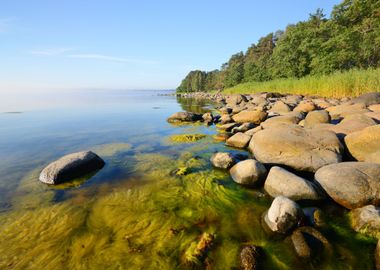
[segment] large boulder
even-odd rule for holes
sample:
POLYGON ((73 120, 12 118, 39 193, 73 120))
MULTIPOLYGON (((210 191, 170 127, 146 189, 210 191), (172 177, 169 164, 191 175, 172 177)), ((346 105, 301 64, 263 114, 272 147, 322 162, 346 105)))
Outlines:
POLYGON ((301 121, 302 117, 301 115, 293 113, 289 113, 289 114, 278 116, 276 116, 269 118, 260 124, 263 129, 269 129, 267 128, 275 127, 281 125, 288 125, 297 124, 301 121))
POLYGON ((235 122, 240 123, 244 123, 248 122, 256 124, 259 124, 265 120, 267 116, 267 113, 262 111, 257 110, 251 111, 245 110, 243 111, 242 111, 232 117, 235 122))
POLYGON ((373 93, 369 93, 363 94, 360 96, 351 100, 352 103, 362 103, 368 106, 376 104, 380 104, 380 92, 371 92, 373 93))
POLYGON ((255 187, 261 184, 264 180, 267 174, 266 168, 259 162, 255 160, 251 159, 246 160, 242 161, 233 166, 230 170, 230 174, 233 180, 237 183, 242 185, 251 187, 255 187))
POLYGON ((342 158, 343 148, 335 133, 328 131, 323 131, 312 129, 305 129, 297 125, 281 125, 260 131, 253 135, 248 149, 253 153, 257 160, 263 163, 285 165, 297 170, 314 172, 325 165, 341 162, 342 158))
POLYGON ((102 168, 106 163, 98 156, 94 153, 90 151, 80 152, 74 153, 64 156, 57 160, 51 163, 41 171, 39 178, 40 181, 49 184, 58 184, 66 182, 85 175, 98 170, 102 168))
POLYGON ((317 124, 326 123, 330 123, 331 119, 329 114, 327 111, 323 110, 319 110, 317 111, 313 111, 308 113, 305 119, 304 126, 306 128, 310 128, 316 125, 317 124))
POLYGON ((376 125, 374 126, 370 126, 359 131, 350 134, 346 136, 344 140, 348 150, 351 155, 357 160, 362 161, 373 162, 380 161, 380 125, 376 125))
POLYGON ((248 135, 241 132, 238 132, 232 136, 226 141, 226 145, 238 148, 243 148, 247 147, 250 141, 251 137, 251 136, 248 135))
POLYGON ((232 154, 223 152, 218 152, 214 154, 213 154, 211 158, 210 159, 211 162, 214 167, 225 169, 229 169, 231 167, 236 163, 235 159, 232 154))
POLYGON ((306 101, 302 102, 294 108, 294 111, 298 112, 302 112, 307 113, 312 111, 316 109, 316 107, 314 103, 310 101, 306 101))
POLYGON ((380 240, 380 209, 372 205, 368 205, 363 207, 352 210, 350 214, 352 228, 357 232, 362 233, 368 236, 374 237, 380 240))
POLYGON ((370 112, 366 107, 366 105, 362 103, 357 103, 355 104, 343 104, 335 106, 330 107, 326 109, 329 113, 332 119, 338 119, 342 117, 346 117, 347 115, 354 114, 358 114, 370 112))
POLYGON ((279 196, 274 199, 269 209, 264 217, 264 221, 271 231, 278 233, 285 234, 287 233, 299 224, 303 217, 303 212, 299 205, 290 199, 283 196, 279 196))
POLYGON ((320 168, 315 175, 315 179, 322 187, 331 198, 339 204, 349 209, 352 209, 364 206, 368 204, 378 205, 380 202, 380 164, 360 162, 345 162, 337 164, 333 164, 320 168))
POLYGON ((169 122, 192 122, 200 120, 203 120, 201 114, 197 114, 189 112, 177 112, 173 114, 166 120, 169 122))
POLYGON ((285 114, 291 111, 291 108, 287 104, 282 101, 276 101, 273 106, 270 110, 272 112, 280 114, 285 114))
POLYGON ((284 196, 290 199, 295 201, 300 200, 319 200, 323 198, 317 191, 316 187, 313 183, 290 172, 280 167, 274 166, 270 170, 265 182, 264 189, 269 195, 273 197, 284 196))

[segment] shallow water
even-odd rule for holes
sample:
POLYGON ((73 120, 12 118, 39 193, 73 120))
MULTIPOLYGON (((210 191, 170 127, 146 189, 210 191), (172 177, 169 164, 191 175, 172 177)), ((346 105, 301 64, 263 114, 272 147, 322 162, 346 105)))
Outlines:
POLYGON ((212 138, 216 128, 202 125, 171 125, 165 121, 169 115, 180 110, 205 112, 212 108, 209 103, 188 99, 178 99, 173 96, 161 96, 158 91, 96 91, 72 92, 46 96, 42 95, 26 98, 20 103, 9 104, 3 98, 0 104, 0 112, 18 111, 23 113, 0 113, 0 269, 233 269, 238 267, 238 254, 242 245, 253 244, 261 246, 264 254, 261 259, 263 269, 373 269, 373 254, 375 241, 356 234, 348 227, 347 212, 332 204, 320 205, 327 215, 327 226, 320 230, 330 241, 331 247, 311 262, 303 262, 297 258, 289 240, 268 235, 261 227, 261 216, 270 205, 271 199, 260 190, 247 190, 233 183, 226 172, 211 168, 209 161, 211 154, 218 150, 237 152, 212 138), (98 172, 68 184, 51 187, 38 182, 38 175, 41 169, 50 162, 65 154, 89 149, 94 151, 106 161, 106 166, 98 172), (213 245, 202 257, 196 255, 197 244, 204 232, 214 236, 213 245), (180 134, 203 134, 196 140, 178 140, 180 134))

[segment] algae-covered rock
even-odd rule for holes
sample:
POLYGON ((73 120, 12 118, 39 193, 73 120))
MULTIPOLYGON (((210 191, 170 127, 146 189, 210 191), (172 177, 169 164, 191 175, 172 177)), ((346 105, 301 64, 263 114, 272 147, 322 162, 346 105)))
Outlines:
POLYGON ((174 135, 170 136, 170 140, 171 142, 180 143, 190 143, 195 142, 202 139, 206 137, 206 135, 202 134, 183 134, 179 135, 174 135))
POLYGON ((240 253, 240 265, 241 269, 246 270, 255 270, 259 269, 259 262, 261 254, 260 249, 260 247, 254 245, 244 246, 240 253))
POLYGON ((368 205, 363 207, 352 210, 350 214, 351 218, 351 224, 354 230, 358 232, 375 238, 380 239, 380 208, 376 207, 372 205, 368 205))
POLYGON ((205 259, 205 255, 206 256, 208 251, 211 247, 213 243, 215 235, 205 232, 201 235, 201 236, 198 242, 193 242, 187 250, 186 249, 185 256, 185 263, 190 264, 197 264, 205 259))
POLYGON ((213 154, 210 160, 213 166, 218 168, 227 169, 231 167, 236 163, 235 159, 232 154, 228 153, 220 152, 216 152, 218 153, 213 154))
POLYGON ((97 155, 90 151, 85 152, 80 152, 67 155, 51 163, 46 167, 42 171, 39 178, 40 181, 49 184, 58 184, 69 181, 77 177, 80 177, 100 169, 105 165, 104 161, 97 155))

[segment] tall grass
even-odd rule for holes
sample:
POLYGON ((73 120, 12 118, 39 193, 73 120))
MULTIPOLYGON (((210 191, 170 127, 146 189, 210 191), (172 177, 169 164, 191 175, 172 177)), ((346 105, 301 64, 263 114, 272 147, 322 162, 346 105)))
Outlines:
POLYGON ((264 82, 253 82, 243 83, 230 88, 225 89, 223 93, 239 93, 246 94, 258 92, 274 92, 294 94, 315 95, 338 98, 352 96, 357 96, 369 92, 380 92, 380 68, 375 69, 361 70, 353 70, 342 72, 337 72, 329 75, 309 76, 298 79, 294 78, 280 79, 264 82))

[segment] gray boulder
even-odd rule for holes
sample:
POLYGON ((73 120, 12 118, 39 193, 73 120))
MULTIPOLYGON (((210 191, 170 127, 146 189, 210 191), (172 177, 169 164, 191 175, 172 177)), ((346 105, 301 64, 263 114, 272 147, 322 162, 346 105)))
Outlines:
POLYGON ((322 187, 331 198, 339 204, 349 209, 352 209, 364 206, 370 204, 378 205, 380 201, 380 164, 360 162, 345 162, 337 164, 333 164, 320 168, 315 175, 315 179, 322 187))
POLYGON ((264 180, 267 174, 267 171, 265 167, 259 162, 255 160, 251 159, 247 159, 247 160, 242 161, 233 166, 230 170, 230 174, 233 180, 237 183, 242 185, 251 187, 255 187, 261 184, 264 180))
POLYGON ((249 145, 249 150, 254 154, 256 159, 261 162, 267 164, 275 164, 288 166, 297 170, 314 172, 325 165, 341 162, 342 158, 343 148, 335 133, 328 131, 323 131, 312 129, 305 129, 297 125, 281 125, 260 131, 254 134, 249 145))
POLYGON ((352 103, 362 103, 368 106, 376 104, 380 104, 380 92, 374 92, 370 93, 367 93, 360 96, 351 100, 352 103))
POLYGON ((66 182, 85 175, 100 169, 105 165, 105 162, 98 156, 94 153, 89 151, 80 152, 74 153, 64 156, 57 160, 51 163, 41 171, 39 178, 40 181, 49 184, 58 184, 66 182))
POLYGON ((200 120, 202 120, 202 115, 189 112, 177 112, 173 114, 166 120, 169 122, 192 122, 200 120))
POLYGON ((295 201, 300 200, 319 200, 324 198, 317 191, 316 187, 313 183, 290 172, 280 167, 275 166, 270 169, 269 173, 265 182, 264 188, 267 193, 272 197, 283 196, 295 201))
POLYGON ((279 196, 274 199, 269 209, 264 217, 264 221, 271 231, 278 233, 285 234, 290 231, 299 224, 303 217, 303 212, 299 205, 290 199, 283 196, 279 196))
POLYGON ((380 209, 372 205, 368 205, 363 207, 352 210, 350 214, 352 228, 357 232, 362 233, 368 236, 373 237, 380 239, 380 209))
POLYGON ((250 141, 251 137, 251 136, 248 135, 241 132, 238 132, 232 136, 226 141, 226 145, 238 148, 243 148, 247 147, 250 141))
POLYGON ((210 160, 213 166, 218 168, 227 169, 231 167, 236 163, 235 160, 235 159, 232 154, 224 152, 218 152, 214 154, 213 154, 210 160))

